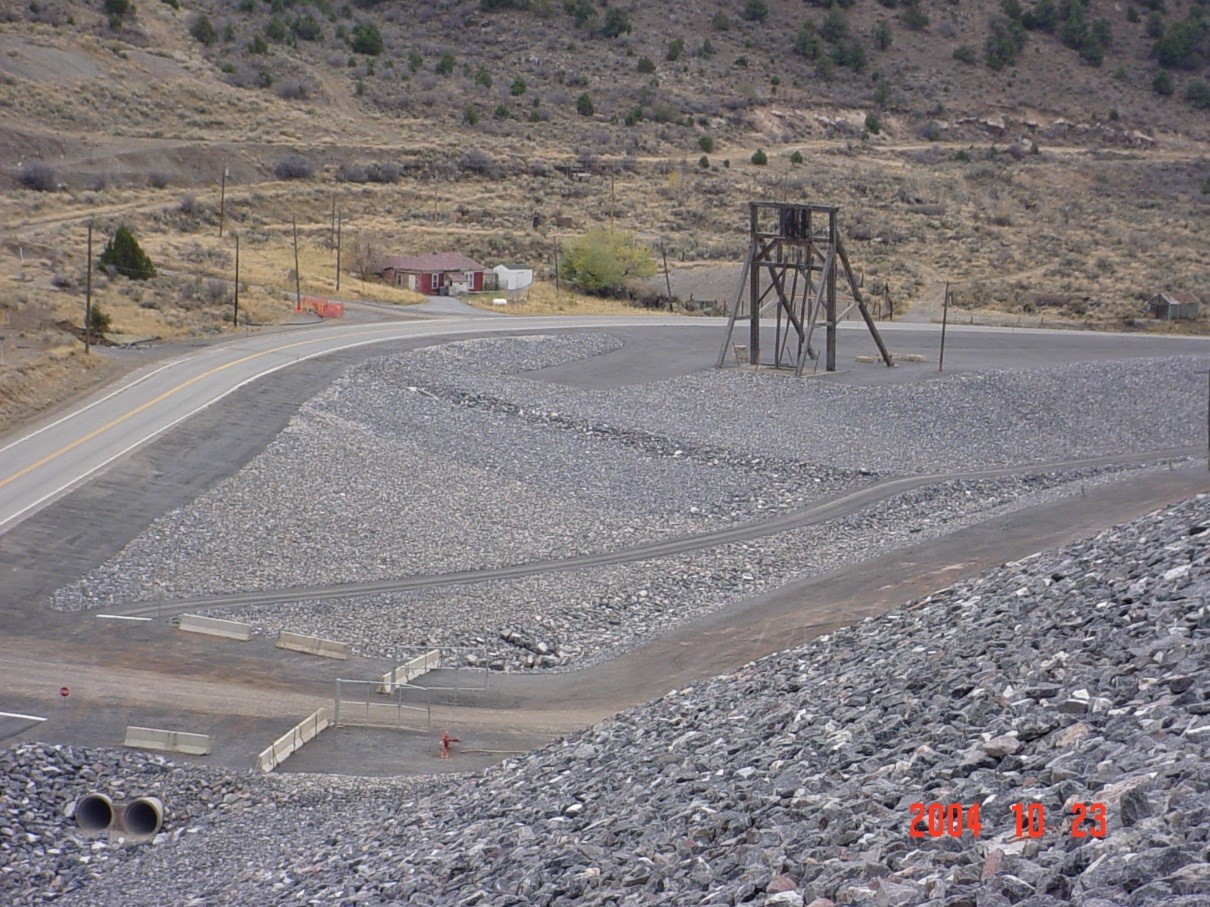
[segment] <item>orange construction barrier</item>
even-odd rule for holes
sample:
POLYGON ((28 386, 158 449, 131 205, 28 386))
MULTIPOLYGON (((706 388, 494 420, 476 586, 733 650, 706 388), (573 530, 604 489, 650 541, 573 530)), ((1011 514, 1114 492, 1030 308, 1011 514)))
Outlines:
POLYGON ((311 308, 320 318, 343 318, 343 303, 332 301, 322 297, 304 296, 302 300, 304 308, 311 308))

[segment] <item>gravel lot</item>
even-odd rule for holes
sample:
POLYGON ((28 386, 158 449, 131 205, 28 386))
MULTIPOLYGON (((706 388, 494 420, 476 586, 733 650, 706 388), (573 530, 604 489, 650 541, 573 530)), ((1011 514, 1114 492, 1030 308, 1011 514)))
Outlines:
POLYGON ((603 333, 462 341, 373 361, 355 368, 303 407, 286 431, 247 467, 188 506, 163 516, 109 564, 55 596, 56 606, 74 610, 151 599, 161 590, 170 598, 213 592, 320 585, 493 566, 614 549, 789 511, 890 474, 948 471, 1195 444, 1204 402, 1204 360, 1189 357, 961 375, 900 385, 865 387, 732 372, 708 372, 662 383, 595 392, 534 381, 533 370, 616 350, 619 341, 603 333))
POLYGON ((732 544, 633 564, 545 574, 512 581, 499 581, 331 601, 303 601, 241 609, 216 609, 199 613, 251 623, 257 632, 273 636, 282 629, 349 642, 358 655, 407 657, 409 647, 467 647, 470 665, 488 664, 493 670, 574 670, 613 657, 665 631, 800 576, 826 571, 991 518, 1071 494, 1101 482, 1122 480, 1131 470, 1118 468, 989 480, 955 480, 896 496, 849 517, 743 544, 732 544))
MULTIPOLYGON (((60 780, 76 768, 46 748, 26 747, 4 755, 6 805, 0 839, 10 863, 0 877, 4 900, 21 904, 54 897, 73 905, 247 904, 716 905, 949 905, 1203 905, 1210 899, 1210 865, 1207 860, 1210 710, 1205 672, 1210 625, 1210 499, 1203 496, 1086 541, 1011 564, 900 609, 649 704, 450 787, 277 778, 273 789, 161 842, 101 863, 85 863, 58 816, 83 786, 60 780), (911 838, 912 803, 980 806, 980 836, 911 838), (1042 805, 1046 825, 1039 837, 1017 838, 1013 803, 1042 805), (1107 820, 1102 838, 1092 809, 1077 823, 1077 804, 1103 804, 1107 820), (26 803, 19 798, 46 785, 52 793, 26 803)), ((197 769, 168 771, 175 785, 199 785, 197 769)))

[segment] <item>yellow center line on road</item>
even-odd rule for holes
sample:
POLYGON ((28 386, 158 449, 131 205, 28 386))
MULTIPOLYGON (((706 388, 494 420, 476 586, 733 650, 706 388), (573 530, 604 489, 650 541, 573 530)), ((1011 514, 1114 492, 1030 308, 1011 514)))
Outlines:
MULTIPOLYGON (((189 379, 101 426, 0 481, 0 490, 64 455, 202 380, 233 367, 256 359, 331 338, 324 337, 302 340, 260 351, 214 367, 189 379)), ((362 336, 379 332, 367 330, 344 334, 341 338, 362 336)))

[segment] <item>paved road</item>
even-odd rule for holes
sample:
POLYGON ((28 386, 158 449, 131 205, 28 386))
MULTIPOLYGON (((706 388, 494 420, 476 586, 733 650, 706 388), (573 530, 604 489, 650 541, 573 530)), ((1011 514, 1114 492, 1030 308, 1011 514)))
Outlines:
MULTIPOLYGON (((326 323, 300 328, 293 333, 260 335, 204 349, 138 370, 115 387, 101 392, 74 409, 0 447, 0 534, 119 458, 168 431, 234 391, 279 370, 343 350, 423 337, 454 337, 467 334, 568 329, 568 319, 500 319, 460 318, 371 324, 337 325, 326 323)), ((575 321, 579 328, 624 327, 638 322, 655 327, 659 321, 701 331, 713 327, 706 322, 674 319, 583 318, 575 321)))

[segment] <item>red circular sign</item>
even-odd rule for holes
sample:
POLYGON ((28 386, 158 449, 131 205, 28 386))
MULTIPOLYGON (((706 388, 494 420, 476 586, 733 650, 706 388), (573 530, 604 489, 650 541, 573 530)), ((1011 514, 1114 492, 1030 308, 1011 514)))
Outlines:
POLYGON ((60 688, 59 693, 60 696, 65 698, 69 696, 70 691, 68 687, 64 686, 60 688))

